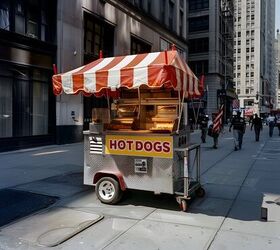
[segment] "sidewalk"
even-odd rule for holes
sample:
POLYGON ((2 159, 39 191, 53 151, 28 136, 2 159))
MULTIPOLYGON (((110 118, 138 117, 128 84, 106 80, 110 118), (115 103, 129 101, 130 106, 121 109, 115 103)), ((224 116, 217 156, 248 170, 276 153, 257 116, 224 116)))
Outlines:
MULTIPOLYGON (((275 133, 272 138, 268 138, 267 126, 262 133, 260 142, 255 142, 253 133, 247 127, 242 150, 233 152, 233 143, 232 134, 227 132, 219 138, 219 145, 217 150, 212 148, 212 139, 208 137, 206 144, 202 144, 202 182, 206 190, 206 196, 201 199, 195 199, 190 205, 190 210, 186 213, 179 211, 178 206, 173 196, 155 196, 151 193, 131 191, 120 204, 113 206, 101 204, 97 199, 92 189, 63 197, 55 207, 69 209, 85 214, 104 214, 104 219, 53 249, 144 249, 209 249, 214 250, 235 249, 271 249, 279 250, 280 242, 280 221, 262 221, 260 212, 263 195, 269 193, 280 195, 280 137, 275 133)), ((6 168, 1 165, 1 169, 8 173, 8 165, 12 170, 12 174, 20 168, 29 173, 43 165, 44 174, 39 175, 35 170, 34 181, 53 175, 82 170, 82 146, 77 144, 64 147, 60 146, 51 149, 28 152, 21 154, 1 154, 0 159, 5 158, 6 168), (66 150, 70 151, 43 155, 39 155, 42 152, 66 150), (74 168, 67 168, 68 164, 74 168)), ((36 222, 35 217, 31 216, 1 229, 0 236, 0 249, 47 249, 38 245, 36 238, 38 236, 32 227, 36 222)), ((192 133, 192 141, 200 142, 199 133, 192 133)), ((16 185, 25 183, 19 177, 17 181, 16 185)), ((9 180, 5 180, 6 187, 13 186, 8 184, 9 180)))

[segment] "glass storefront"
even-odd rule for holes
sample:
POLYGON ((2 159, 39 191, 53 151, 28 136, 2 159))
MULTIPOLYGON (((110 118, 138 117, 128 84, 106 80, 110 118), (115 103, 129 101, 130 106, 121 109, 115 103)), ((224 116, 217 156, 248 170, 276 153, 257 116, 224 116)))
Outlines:
POLYGON ((44 70, 20 67, 16 66, 5 67, 1 66, 0 77, 0 138, 9 137, 20 137, 41 135, 45 135, 49 134, 49 126, 50 128, 49 119, 49 107, 50 85, 50 81, 51 77, 50 72, 44 70))

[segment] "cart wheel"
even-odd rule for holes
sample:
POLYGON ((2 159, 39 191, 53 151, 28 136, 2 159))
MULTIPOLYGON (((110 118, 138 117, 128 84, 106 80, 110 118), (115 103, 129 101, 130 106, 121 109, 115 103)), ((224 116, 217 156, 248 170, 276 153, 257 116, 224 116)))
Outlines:
POLYGON ((199 188, 195 191, 196 196, 201 198, 205 196, 205 190, 201 187, 199 188))
POLYGON ((186 212, 188 208, 187 203, 187 201, 183 199, 182 198, 180 205, 181 210, 184 212, 186 212))
POLYGON ((123 193, 121 189, 120 188, 118 181, 110 177, 103 177, 97 182, 96 187, 96 193, 98 198, 102 203, 109 204, 116 204, 121 198, 123 193))

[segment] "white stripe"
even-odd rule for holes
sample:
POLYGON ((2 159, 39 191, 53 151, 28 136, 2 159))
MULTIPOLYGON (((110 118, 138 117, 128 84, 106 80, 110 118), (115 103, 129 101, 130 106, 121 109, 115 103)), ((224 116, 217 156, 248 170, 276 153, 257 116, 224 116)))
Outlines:
POLYGON ((133 87, 137 87, 141 85, 142 84, 147 84, 148 82, 148 65, 152 63, 158 56, 161 53, 159 52, 155 53, 151 53, 146 56, 139 64, 135 66, 134 71, 133 87))
POLYGON ((85 67, 83 66, 82 66, 78 68, 65 73, 61 75, 61 77, 62 87, 65 93, 68 94, 73 94, 73 80, 72 76, 73 74, 74 73, 82 69, 83 68, 85 67))
POLYGON ((196 95, 200 95, 199 88, 198 90, 199 84, 199 83, 198 79, 194 79, 194 91, 196 95))
POLYGON ((85 91, 92 92, 96 91, 96 76, 95 72, 101 69, 109 64, 114 58, 115 57, 109 57, 111 58, 106 58, 104 59, 99 63, 92 68, 88 70, 83 73, 84 75, 84 87, 85 91))
POLYGON ((120 86, 120 82, 121 78, 120 70, 128 65, 137 55, 133 55, 131 56, 127 56, 119 63, 113 67, 108 71, 108 87, 114 88, 118 88, 120 86))
POLYGON ((192 95, 193 95, 193 79, 191 75, 189 75, 188 79, 189 77, 189 94, 192 95))
POLYGON ((185 94, 186 99, 189 95, 188 86, 187 75, 184 71, 183 76, 183 84, 182 88, 185 93, 185 94))
POLYGON ((186 63, 184 61, 183 62, 179 56, 178 56, 177 60, 179 64, 179 68, 183 71, 186 72, 184 66, 186 63))
POLYGON ((183 84, 181 80, 180 74, 181 70, 177 68, 175 68, 176 74, 177 85, 176 89, 182 89, 183 85, 182 87, 183 84))

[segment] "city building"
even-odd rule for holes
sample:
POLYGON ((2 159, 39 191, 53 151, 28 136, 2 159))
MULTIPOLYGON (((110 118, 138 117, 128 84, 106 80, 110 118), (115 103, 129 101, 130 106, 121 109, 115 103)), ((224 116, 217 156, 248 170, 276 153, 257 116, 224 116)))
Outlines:
POLYGON ((275 42, 275 46, 276 64, 276 91, 277 95, 276 108, 279 109, 280 109, 280 34, 278 29, 277 32, 275 42))
POLYGON ((225 104, 225 119, 230 117, 232 113, 232 101, 236 96, 233 86, 233 0, 188 0, 188 32, 189 50, 188 63, 197 76, 205 75, 205 85, 204 110, 210 115, 218 110, 221 104, 225 104))
POLYGON ((235 3, 235 19, 234 50, 234 83, 240 102, 240 106, 245 109, 245 114, 249 115, 253 115, 253 113, 260 113, 261 115, 269 112, 275 102, 275 79, 273 69, 274 71, 274 40, 275 18, 275 0, 237 0, 235 3))
POLYGON ((36 0, 38 1, 1 0, 0 3, 0 151, 50 144, 55 143, 55 98, 52 92, 51 77, 53 73, 52 66, 56 59, 56 1, 52 1, 36 0))
POLYGON ((88 128, 92 114, 92 107, 107 105, 103 98, 98 99, 93 96, 87 97, 80 94, 71 96, 63 95, 55 97, 52 92, 51 77, 57 67, 58 73, 68 71, 88 63, 98 58, 101 50, 104 57, 159 51, 170 49, 173 43, 184 58, 187 54, 187 19, 186 14, 187 2, 183 0, 96 0, 92 1, 86 0, 0 0, 0 7, 0 151, 16 149, 56 143, 60 144, 74 142, 83 140, 82 131, 88 128))

